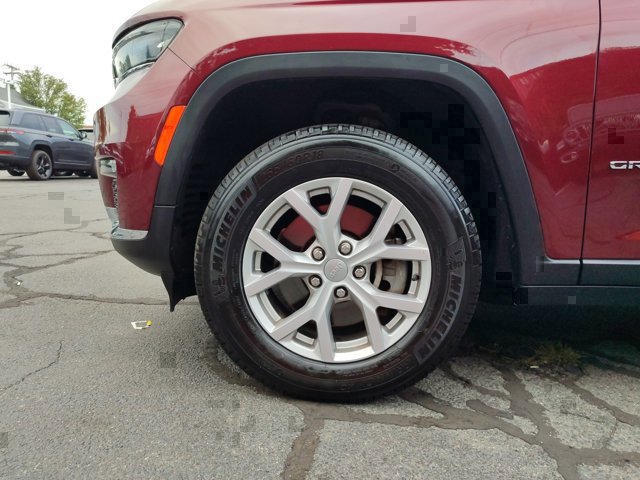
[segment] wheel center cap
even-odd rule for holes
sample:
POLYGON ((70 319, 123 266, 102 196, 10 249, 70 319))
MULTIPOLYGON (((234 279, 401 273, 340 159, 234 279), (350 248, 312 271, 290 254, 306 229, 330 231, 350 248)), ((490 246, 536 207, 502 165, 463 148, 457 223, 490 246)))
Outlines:
POLYGON ((347 276, 348 272, 348 268, 346 263, 339 259, 335 258, 328 261, 325 265, 324 269, 324 273, 326 277, 329 281, 336 282, 340 282, 344 280, 347 276))

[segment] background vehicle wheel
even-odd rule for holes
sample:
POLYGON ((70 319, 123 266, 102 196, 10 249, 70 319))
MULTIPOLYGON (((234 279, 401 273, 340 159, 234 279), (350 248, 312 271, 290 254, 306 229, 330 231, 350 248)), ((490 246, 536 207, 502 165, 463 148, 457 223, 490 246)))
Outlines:
POLYGON ((31 165, 26 169, 27 174, 31 180, 46 180, 50 179, 53 173, 53 162, 50 155, 46 152, 42 150, 34 150, 31 160, 31 165))
POLYGON ((75 174, 80 177, 85 178, 89 177, 90 175, 91 174, 87 171, 76 171, 75 174))
POLYGON ((67 171, 61 170, 63 171, 56 171, 54 172, 54 176, 67 177, 71 176, 73 175, 73 171, 67 171))
POLYGON ((207 322, 227 353, 246 371, 271 387, 300 397, 336 401, 359 401, 391 393, 420 379, 452 351, 464 333, 475 308, 481 279, 480 243, 473 218, 458 188, 440 166, 411 144, 389 134, 364 127, 331 125, 303 129, 270 141, 240 162, 216 191, 203 216, 196 245, 195 278, 200 302, 207 322))
POLYGON ((18 177, 23 176, 25 172, 24 170, 14 169, 10 168, 6 170, 11 176, 18 177))

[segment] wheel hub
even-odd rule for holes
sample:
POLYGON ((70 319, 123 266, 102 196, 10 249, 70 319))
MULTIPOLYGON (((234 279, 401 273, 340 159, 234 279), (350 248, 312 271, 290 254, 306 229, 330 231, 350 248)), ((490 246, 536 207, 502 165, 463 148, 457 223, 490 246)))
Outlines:
POLYGON ((347 277, 348 273, 348 268, 346 263, 339 259, 335 258, 330 260, 325 264, 324 269, 324 274, 327 279, 332 282, 341 282, 347 277))

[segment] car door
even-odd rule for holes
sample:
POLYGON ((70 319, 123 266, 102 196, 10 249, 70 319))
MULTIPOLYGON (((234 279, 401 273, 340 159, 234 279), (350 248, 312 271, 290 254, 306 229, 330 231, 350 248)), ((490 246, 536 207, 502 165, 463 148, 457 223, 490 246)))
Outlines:
POLYGON ((640 285, 640 59, 640 9, 637 0, 602 0, 602 25, 595 109, 593 141, 583 254, 583 284, 640 285))
POLYGON ((68 168, 73 165, 72 155, 70 151, 70 143, 64 135, 60 126, 54 117, 44 115, 40 115, 40 119, 44 125, 44 130, 46 135, 49 139, 52 148, 54 164, 56 169, 68 168))
POLYGON ((67 122, 61 119, 55 119, 68 143, 67 146, 69 154, 69 160, 73 165, 75 167, 85 167, 90 168, 91 164, 91 160, 92 148, 83 141, 83 138, 77 129, 67 122))

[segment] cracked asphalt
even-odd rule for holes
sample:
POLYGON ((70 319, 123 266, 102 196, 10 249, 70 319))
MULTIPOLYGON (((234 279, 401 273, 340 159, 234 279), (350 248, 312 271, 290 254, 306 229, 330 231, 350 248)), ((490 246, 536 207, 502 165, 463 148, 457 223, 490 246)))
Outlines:
POLYGON ((0 479, 138 478, 311 479, 357 478, 502 479, 640 479, 640 311, 631 309, 519 308, 481 305, 457 354, 420 383, 398 395, 372 403, 355 405, 325 404, 296 400, 271 392, 239 371, 220 350, 202 318, 196 299, 188 299, 171 315, 160 280, 137 269, 113 252, 107 233, 109 227, 95 180, 74 177, 35 182, 0 175, 0 479), (580 358, 574 365, 553 365, 537 354, 537 346, 560 343, 580 358), (151 328, 135 331, 130 322, 151 320, 151 328))

